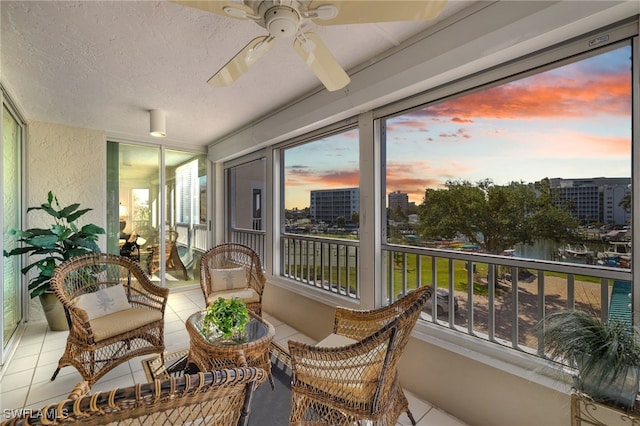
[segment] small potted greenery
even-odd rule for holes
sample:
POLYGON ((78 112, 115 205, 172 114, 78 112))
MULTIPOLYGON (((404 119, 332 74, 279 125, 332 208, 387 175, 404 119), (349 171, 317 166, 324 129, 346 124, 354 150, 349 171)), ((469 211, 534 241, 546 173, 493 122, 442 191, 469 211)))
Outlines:
POLYGON ((79 218, 92 209, 80 209, 77 203, 61 208, 57 198, 50 190, 46 202, 37 207, 30 207, 26 212, 43 211, 53 218, 53 222, 48 229, 34 228, 23 230, 10 229, 10 234, 18 236, 18 241, 22 245, 9 251, 3 251, 5 257, 27 254, 32 261, 21 269, 22 274, 26 275, 33 270, 38 272, 30 279, 28 287, 31 298, 39 297, 50 328, 54 330, 64 330, 68 329, 64 312, 55 295, 51 290, 50 283, 54 270, 60 263, 78 255, 100 251, 97 241, 100 234, 105 234, 105 229, 90 223, 80 227, 75 223, 79 218))
POLYGON ((250 319, 249 312, 245 304, 242 300, 236 298, 226 299, 220 297, 206 308, 203 320, 203 324, 202 331, 204 335, 211 336, 215 336, 230 343, 241 343, 244 338, 244 333, 245 327, 250 319))
POLYGON ((633 408, 639 389, 640 355, 639 331, 629 323, 614 317, 604 321, 594 313, 577 310, 567 310, 548 315, 541 324, 543 328, 544 348, 550 359, 566 363, 577 370, 577 374, 574 378, 574 387, 597 401, 614 405, 628 410, 633 408))

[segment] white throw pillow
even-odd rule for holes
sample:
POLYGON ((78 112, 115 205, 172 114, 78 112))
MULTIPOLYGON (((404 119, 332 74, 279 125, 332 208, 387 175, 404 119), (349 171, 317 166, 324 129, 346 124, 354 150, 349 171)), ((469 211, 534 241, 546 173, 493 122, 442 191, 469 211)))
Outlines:
POLYGON ((211 283, 211 289, 213 292, 236 289, 242 289, 248 287, 245 267, 240 267, 238 268, 210 269, 211 283))
POLYGON ((91 320, 116 312, 132 308, 129 302, 122 284, 118 284, 104 288, 92 293, 88 293, 77 297, 74 301, 76 306, 86 311, 90 321, 91 320))

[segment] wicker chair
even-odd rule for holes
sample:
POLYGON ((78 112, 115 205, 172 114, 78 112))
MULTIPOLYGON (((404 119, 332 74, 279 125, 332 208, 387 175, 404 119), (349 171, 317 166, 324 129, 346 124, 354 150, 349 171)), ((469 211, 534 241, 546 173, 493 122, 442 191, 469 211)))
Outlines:
POLYGON ((235 243, 223 243, 212 248, 203 255, 200 262, 200 283, 207 306, 220 297, 229 298, 237 297, 245 302, 248 308, 261 317, 262 297, 266 278, 263 272, 260 259, 256 252, 249 247, 235 243))
MULTIPOLYGON (((165 270, 182 272, 183 278, 186 282, 189 280, 188 272, 179 255, 177 245, 178 232, 174 230, 168 230, 166 234, 167 240, 165 244, 165 270)), ((148 254, 146 259, 147 263, 147 270, 149 275, 153 275, 160 270, 160 246, 156 244, 147 247, 148 254)))
POLYGON ((410 292, 389 306, 370 311, 358 311, 345 308, 337 308, 335 317, 334 334, 315 346, 289 340, 289 349, 292 366, 292 395, 290 425, 314 424, 349 425, 362 421, 369 421, 379 425, 395 425, 401 413, 406 411, 414 426, 416 422, 408 408, 408 402, 398 380, 397 365, 422 308, 433 293, 432 287, 425 286, 410 292), (328 348, 324 343, 341 341, 344 345, 328 348))
POLYGON ((153 284, 138 264, 127 258, 111 254, 87 254, 67 260, 57 267, 51 280, 51 287, 64 306, 69 326, 69 333, 65 350, 51 379, 54 380, 62 367, 72 365, 79 371, 85 381, 91 386, 102 376, 118 365, 140 355, 156 353, 164 355, 164 316, 169 290, 153 284))
POLYGON ((48 405, 37 411, 26 412, 21 416, 12 418, 2 423, 2 426, 17 425, 55 425, 72 423, 77 424, 102 425, 166 425, 201 424, 225 426, 247 425, 252 393, 256 384, 265 380, 266 376, 264 370, 247 367, 243 367, 189 375, 122 388, 86 395, 88 388, 87 382, 81 382, 66 400, 48 405))

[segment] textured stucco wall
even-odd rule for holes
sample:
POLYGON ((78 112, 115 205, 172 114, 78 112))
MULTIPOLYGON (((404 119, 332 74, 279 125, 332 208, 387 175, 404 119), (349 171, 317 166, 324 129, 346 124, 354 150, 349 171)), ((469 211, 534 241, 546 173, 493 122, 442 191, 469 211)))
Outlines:
MULTIPOLYGON (((73 127, 57 124, 33 121, 28 123, 26 149, 26 205, 30 207, 39 205, 46 201, 48 190, 53 191, 62 207, 78 202, 81 208, 93 208, 78 220, 80 226, 91 222, 106 229, 106 141, 104 132, 100 131, 73 127)), ((49 227, 52 222, 50 217, 42 212, 37 211, 28 213, 25 227, 49 227)), ((38 320, 42 314, 40 304, 37 299, 30 304, 29 316, 30 320, 38 320)), ((106 239, 102 235, 98 242, 103 251, 106 247, 106 239)))

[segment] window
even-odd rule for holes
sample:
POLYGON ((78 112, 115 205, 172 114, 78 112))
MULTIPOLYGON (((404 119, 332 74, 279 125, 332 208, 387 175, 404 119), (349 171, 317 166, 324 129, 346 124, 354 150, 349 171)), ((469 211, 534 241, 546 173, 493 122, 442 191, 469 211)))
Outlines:
MULTIPOLYGON (((631 45, 626 41, 520 76, 425 105, 383 120, 383 133, 386 146, 387 244, 418 247, 412 250, 391 247, 387 252, 387 292, 393 297, 423 282, 436 282, 441 294, 430 306, 435 322, 525 350, 537 350, 539 344, 534 327, 546 312, 572 307, 593 310, 605 317, 610 313, 608 295, 621 278, 604 270, 580 269, 581 264, 619 268, 630 281, 631 256, 612 253, 613 242, 631 243, 629 202, 631 191, 632 100, 631 45), (553 266, 559 263, 575 265, 575 269, 553 266), (407 206, 400 202, 405 193, 409 201, 407 206), (409 221, 409 215, 417 215, 417 221, 409 221), (548 263, 532 263, 529 259, 541 260, 548 263), (503 262, 490 255, 504 256, 503 262)), ((630 299, 623 313, 631 317, 630 299)))
POLYGON ((354 298, 358 297, 358 243, 359 211, 360 207, 359 134, 358 129, 350 129, 318 138, 306 143, 282 149, 283 166, 284 222, 282 244, 282 271, 285 276, 322 289, 354 298))

